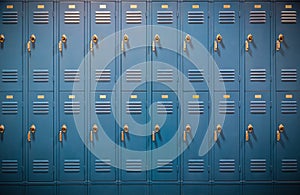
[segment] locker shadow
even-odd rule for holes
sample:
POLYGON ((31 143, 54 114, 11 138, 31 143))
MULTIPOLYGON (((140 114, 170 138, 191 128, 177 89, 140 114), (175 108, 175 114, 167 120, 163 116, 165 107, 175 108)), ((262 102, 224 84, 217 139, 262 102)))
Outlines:
POLYGON ((254 131, 253 132, 249 134, 249 140, 248 141, 250 148, 253 148, 254 144, 254 142, 258 141, 257 140, 257 137, 254 131), (255 141, 252 141, 253 140, 255 141))
POLYGON ((4 48, 4 44, 2 42, 0 45, 1 50, 2 49, 4 48))
POLYGON ((193 136, 192 132, 190 132, 185 135, 190 139, 186 139, 186 141, 184 141, 184 145, 185 143, 186 145, 187 150, 188 148, 192 147, 191 144, 193 141, 194 134, 193 136), (190 140, 192 141, 189 141, 190 140))
MULTIPOLYGON (((193 44, 194 43, 190 42, 186 44, 189 45, 192 51, 194 48, 193 44)), ((185 52, 188 57, 190 57, 190 53, 188 47, 186 47, 186 51, 185 52)))
POLYGON ((1 141, 3 141, 4 137, 4 133, 1 133, 0 138, 1 141))
POLYGON ((219 147, 221 146, 220 139, 224 140, 225 141, 226 141, 225 134, 224 136, 223 130, 222 130, 219 135, 217 141, 218 142, 216 142, 219 147))

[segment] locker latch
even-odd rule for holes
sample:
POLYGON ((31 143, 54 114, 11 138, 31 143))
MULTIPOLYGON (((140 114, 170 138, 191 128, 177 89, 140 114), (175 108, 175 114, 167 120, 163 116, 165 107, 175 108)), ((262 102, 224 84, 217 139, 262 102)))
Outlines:
POLYGON ((28 42, 27 43, 27 48, 28 52, 31 52, 31 44, 34 44, 36 41, 36 37, 33 33, 30 37, 28 42))
POLYGON ((252 34, 248 34, 247 39, 245 42, 245 51, 248 52, 249 50, 249 42, 250 44, 253 40, 253 35, 252 34))
POLYGON ((223 39, 221 35, 219 33, 216 37, 215 41, 214 42, 214 51, 217 51, 218 49, 218 42, 219 44, 222 40, 223 39))
POLYGON ((159 43, 160 41, 160 37, 157 33, 154 37, 154 39, 152 43, 152 51, 155 52, 156 50, 156 43, 159 43))
POLYGON ((246 131, 245 140, 248 141, 249 141, 249 133, 252 133, 253 131, 253 126, 250 124, 249 124, 246 131))
POLYGON ((31 134, 34 134, 36 132, 36 128, 34 124, 33 123, 30 127, 28 132, 27 137, 28 142, 31 142, 31 134))
POLYGON ((121 44, 121 51, 124 52, 125 50, 125 43, 128 43, 129 39, 128 35, 126 34, 124 34, 121 44))
POLYGON ((156 132, 157 134, 160 130, 160 126, 157 124, 156 124, 153 131, 152 132, 152 141, 155 142, 156 140, 156 132))
POLYGON ((121 132, 121 141, 124 142, 125 140, 125 133, 128 133, 129 132, 129 128, 127 124, 126 123, 123 127, 123 130, 121 132))
POLYGON ((0 133, 3 134, 5 130, 5 129, 4 125, 0 125, 0 133))
POLYGON ((221 132, 222 131, 222 127, 219 123, 216 127, 216 130, 214 132, 214 141, 216 142, 218 140, 218 136, 221 132))
POLYGON ((187 34, 184 41, 183 46, 183 51, 186 51, 187 47, 187 43, 190 43, 191 39, 191 36, 188 34, 187 34))
POLYGON ((187 134, 191 132, 191 128, 190 124, 187 124, 185 128, 185 130, 183 136, 183 140, 186 141, 187 135, 187 134))
POLYGON ((59 133, 59 141, 62 142, 62 134, 65 134, 67 131, 67 126, 64 124, 63 124, 59 133))
POLYGON ((281 137, 281 133, 283 133, 285 128, 283 124, 281 124, 278 126, 277 135, 277 141, 280 141, 281 137))
POLYGON ((281 47, 281 44, 284 40, 284 35, 283 34, 279 34, 278 38, 276 42, 276 50, 279 51, 281 47))
POLYGON ((4 43, 5 39, 5 37, 2 33, 0 36, 0 43, 4 43))
POLYGON ((67 41, 67 36, 64 34, 63 34, 60 41, 59 42, 59 51, 62 52, 62 48, 64 42, 65 44, 67 41))
POLYGON ((98 126, 95 124, 94 124, 91 131, 90 132, 90 140, 92 143, 94 139, 93 138, 93 134, 96 134, 98 131, 98 126))
POLYGON ((92 53, 93 49, 93 43, 96 44, 98 43, 98 37, 95 33, 92 37, 92 38, 90 42, 90 50, 92 53))

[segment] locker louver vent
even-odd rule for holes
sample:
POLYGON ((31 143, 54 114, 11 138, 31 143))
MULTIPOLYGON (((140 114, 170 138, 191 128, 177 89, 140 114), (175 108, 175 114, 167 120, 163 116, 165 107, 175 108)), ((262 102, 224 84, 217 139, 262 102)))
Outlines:
POLYGON ((188 104, 188 113, 191 114, 203 114, 204 112, 204 102, 202 101, 189 101, 188 104))
POLYGON ((171 69, 157 69, 157 81, 162 82, 172 82, 173 80, 173 70, 171 69))
POLYGON ((266 160, 264 159, 251 159, 250 164, 250 171, 253 172, 266 172, 266 160))
POLYGON ((80 102, 66 102, 68 101, 64 102, 64 113, 67 114, 79 114, 80 112, 80 102))
POLYGON ((219 23, 222 24, 234 24, 235 22, 235 11, 220 11, 219 14, 219 23))
POLYGON ((281 81, 284 82, 297 82, 297 69, 281 69, 281 81))
POLYGON ((188 78, 190 82, 203 82, 204 80, 204 75, 203 77, 204 71, 203 69, 197 70, 199 69, 189 69, 188 72, 188 78))
POLYGON ((160 114, 172 114, 173 112, 173 102, 171 101, 158 101, 157 104, 157 113, 160 114))
POLYGON ((96 70, 95 77, 96 82, 110 82, 111 80, 111 70, 109 69, 99 69, 101 70, 96 70))
POLYGON ((172 24, 173 22, 173 11, 157 11, 157 23, 160 24, 172 24))
POLYGON ((160 172, 172 172, 173 170, 173 164, 171 159, 158 159, 157 162, 157 171, 160 172))
POLYGON ((250 72, 250 81, 253 82, 265 82, 266 80, 266 69, 251 69, 250 72))
POLYGON ((130 160, 126 160, 126 171, 129 172, 141 172, 142 170, 142 161, 137 159, 138 160, 132 159, 128 159, 130 160))
POLYGON ((17 173, 18 171, 18 161, 16 160, 2 160, 1 163, 1 172, 4 173, 17 173))
POLYGON ((266 11, 250 11, 250 14, 249 23, 254 24, 261 24, 266 23, 266 11))
POLYGON ((64 172, 80 172, 80 160, 64 160, 64 172))
POLYGON ((36 114, 48 114, 49 112, 49 102, 33 102, 33 113, 36 114))
POLYGON ((18 70, 14 69, 8 70, 7 68, 6 70, 2 70, 2 82, 17 82, 18 80, 18 70))
POLYGON ((67 82, 79 82, 80 80, 80 71, 76 69, 66 69, 64 72, 64 81, 67 82))
POLYGON ((290 24, 288 23, 292 24, 297 23, 297 12, 295 11, 281 11, 281 23, 290 24))
POLYGON ((64 14, 64 23, 67 24, 79 24, 80 22, 80 12, 78 11, 65 11, 64 14))
POLYGON ((281 101, 281 113, 284 114, 296 114, 297 112, 297 101, 281 101))
POLYGON ((219 104, 219 113, 222 114, 234 114, 235 112, 235 102, 233 101, 220 101, 219 104))
POLYGON ((191 24, 203 24, 204 22, 204 12, 202 11, 189 11, 188 14, 188 23, 191 24))
POLYGON ((110 172, 111 170, 111 160, 107 159, 103 159, 105 160, 95 160, 95 172, 110 172))
POLYGON ((191 172, 204 172, 204 160, 200 159, 190 159, 188 162, 188 171, 191 172))
POLYGON ((142 70, 138 69, 130 69, 126 71, 126 81, 129 82, 141 82, 142 78, 142 70))
POLYGON ((17 24, 18 22, 18 12, 16 11, 5 11, 4 13, 3 11, 2 18, 2 23, 5 24, 17 24))
POLYGON ((235 160, 233 159, 222 159, 220 160, 219 161, 219 171, 222 172, 235 172, 235 160))
POLYGON ((109 11, 96 11, 95 14, 95 20, 96 24, 110 24, 111 22, 111 12, 109 11))
POLYGON ((16 102, 2 102, 2 114, 17 114, 18 112, 18 103, 16 102))
POLYGON ((281 162, 281 171, 284 172, 297 172, 298 170, 298 161, 295 159, 283 159, 281 162))
POLYGON ((234 82, 235 80, 235 70, 233 69, 220 69, 219 74, 219 81, 222 82, 234 82))
POLYGON ((47 11, 34 11, 33 16, 33 23, 36 24, 48 24, 49 22, 49 12, 47 11))
POLYGON ((141 24, 142 22, 142 12, 140 11, 126 11, 126 23, 129 24, 141 24))
POLYGON ((126 113, 129 114, 141 114, 142 112, 142 102, 140 101, 127 101, 126 106, 126 113))
POLYGON ((265 114, 266 112, 266 101, 251 101, 250 104, 250 110, 251 114, 265 114))
POLYGON ((49 171, 49 161, 47 160, 33 160, 33 172, 36 173, 48 173, 49 171))
POLYGON ((111 112, 111 105, 110 101, 99 101, 95 102, 95 108, 96 114, 110 114, 111 112))
POLYGON ((33 70, 33 81, 36 82, 48 82, 49 80, 49 71, 47 70, 33 70))

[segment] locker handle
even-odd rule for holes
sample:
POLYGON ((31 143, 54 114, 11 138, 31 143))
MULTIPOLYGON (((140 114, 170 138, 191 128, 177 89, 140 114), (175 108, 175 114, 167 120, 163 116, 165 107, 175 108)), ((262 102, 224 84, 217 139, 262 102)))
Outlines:
POLYGON ((216 142, 218 138, 218 133, 216 129, 214 132, 214 141, 216 142))
POLYGON ((249 133, 247 129, 246 131, 245 138, 246 142, 250 141, 249 140, 249 133))
POLYGON ((31 51, 31 42, 29 40, 27 43, 27 50, 29 54, 31 51))
POLYGON ((31 142, 31 131, 29 130, 27 134, 27 141, 30 142, 31 142))
POLYGON ((0 125, 0 133, 3 134, 5 130, 5 129, 4 125, 0 125))
POLYGON ((247 39, 245 42, 245 51, 248 52, 249 50, 249 43, 247 39))
POLYGON ((281 131, 277 130, 277 141, 280 141, 281 137, 280 132, 281 131))
POLYGON ((33 33, 30 37, 28 42, 27 43, 27 48, 28 52, 31 52, 31 42, 33 45, 36 41, 36 38, 34 34, 33 33))
POLYGON ((31 125, 30 129, 31 133, 35 133, 36 129, 35 125, 31 125))
POLYGON ((156 140, 156 134, 155 136, 156 132, 154 131, 152 131, 152 141, 155 142, 156 140))
POLYGON ((190 132, 191 131, 191 127, 190 124, 187 124, 186 127, 186 132, 190 132))
POLYGON ((187 133, 185 130, 183 133, 183 140, 186 141, 187 133))
POLYGON ((90 132, 90 141, 93 142, 93 134, 98 132, 98 126, 95 124, 94 124, 91 131, 90 132))
POLYGON ((124 34, 124 36, 121 42, 121 51, 124 52, 125 50, 125 42, 126 44, 129 40, 129 38, 127 34, 124 34))
POLYGON ((222 129, 222 127, 219 123, 216 128, 217 128, 217 132, 220 133, 221 133, 222 129))
POLYGON ((187 47, 187 42, 188 44, 191 40, 191 36, 188 34, 187 34, 184 41, 183 46, 183 51, 186 51, 187 47))
POLYGON ((155 131, 157 134, 160 130, 160 127, 157 123, 155 126, 155 131))
POLYGON ((124 131, 121 131, 121 140, 123 143, 125 138, 124 131))
POLYGON ((64 135, 67 131, 67 126, 64 124, 63 124, 60 131, 59 132, 59 141, 62 142, 62 135, 64 132, 64 135))
POLYGON ((59 131, 59 141, 62 142, 62 131, 59 131))
POLYGON ((160 37, 157 33, 154 37, 154 39, 152 43, 152 51, 155 52, 156 50, 156 42, 157 44, 160 40, 160 37))
POLYGON ((91 129, 90 134, 90 141, 93 142, 93 131, 91 129))
POLYGON ((249 124, 247 128, 247 130, 250 134, 251 133, 253 132, 253 128, 252 124, 249 124))
POLYGON ((279 132, 282 133, 283 132, 285 128, 283 124, 280 124, 278 128, 279 132))
POLYGON ((281 44, 284 40, 284 35, 283 34, 279 34, 278 38, 276 42, 276 49, 278 52, 281 48, 281 44))
POLYGON ((5 39, 5 37, 2 33, 0 36, 0 43, 4 43, 5 39))
POLYGON ((59 46, 59 52, 62 52, 62 41, 59 41, 58 48, 59 46))
POLYGON ((216 40, 214 40, 214 51, 217 51, 218 49, 218 44, 216 40))
POLYGON ((129 132, 129 128, 127 124, 125 124, 123 128, 124 132, 127 133, 129 132))
POLYGON ((218 49, 218 42, 219 44, 222 40, 223 39, 221 35, 219 34, 218 34, 215 39, 214 44, 214 51, 217 51, 218 49))
POLYGON ((93 43, 97 44, 98 42, 98 37, 95 33, 92 37, 92 38, 90 42, 90 51, 93 51, 93 43))

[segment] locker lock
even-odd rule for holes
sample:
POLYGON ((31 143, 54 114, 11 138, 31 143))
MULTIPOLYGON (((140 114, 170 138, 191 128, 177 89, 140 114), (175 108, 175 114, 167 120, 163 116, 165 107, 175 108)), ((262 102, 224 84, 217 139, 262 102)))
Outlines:
POLYGON ((278 38, 279 42, 283 42, 284 40, 284 35, 283 34, 279 34, 278 38))
POLYGON ((68 42, 67 41, 67 37, 64 33, 61 38, 61 41, 64 43, 68 42))
POLYGON ((27 136, 28 143, 29 142, 31 142, 31 134, 34 134, 36 130, 36 128, 34 124, 32 124, 29 129, 27 136))
POLYGON ((249 124, 247 129, 249 133, 252 133, 253 131, 253 126, 250 124, 249 124))
POLYGON ((67 131, 67 127, 64 123, 61 128, 61 131, 64 133, 68 132, 67 131))
POLYGON ((31 133, 35 133, 36 129, 35 125, 34 124, 30 126, 30 131, 31 133))
POLYGON ((125 50, 125 45, 124 47, 125 43, 127 43, 129 40, 129 38, 127 34, 124 34, 121 44, 121 51, 124 52, 125 50))
POLYGON ((2 33, 0 36, 0 43, 4 43, 5 39, 5 37, 2 33))
POLYGON ((94 139, 93 138, 93 134, 98 132, 98 126, 95 124, 94 124, 91 131, 90 132, 90 140, 92 143, 94 139))
POLYGON ((160 37, 157 33, 154 37, 154 39, 152 43, 152 51, 155 52, 156 50, 156 43, 159 43, 160 41, 160 37))
POLYGON ((90 42, 90 51, 93 51, 93 43, 97 44, 98 42, 98 37, 95 33, 92 37, 92 38, 90 42))
POLYGON ((155 131, 157 134, 160 130, 160 127, 157 123, 155 126, 155 131))
POLYGON ((36 39, 36 37, 33 33, 30 37, 30 39, 31 43, 35 43, 36 39))
POLYGON ((188 33, 186 36, 183 44, 185 44, 183 46, 183 50, 186 51, 187 47, 187 43, 190 43, 191 39, 191 37, 188 33))
POLYGON ((216 128, 217 128, 218 133, 221 133, 222 129, 222 127, 219 123, 216 128))
POLYGON ((3 134, 5 129, 4 125, 1 124, 0 127, 0 133, 3 134))
POLYGON ((278 128, 278 129, 280 132, 281 134, 284 130, 284 125, 282 124, 280 124, 278 128))
POLYGON ((125 124, 123 128, 124 132, 127 133, 129 132, 129 128, 127 124, 125 124))
POLYGON ((253 40, 253 35, 252 34, 248 34, 247 39, 248 42, 252 42, 253 40))
POLYGON ((186 127, 186 132, 190 133, 189 132, 191 131, 191 127, 190 124, 187 124, 186 127))
POLYGON ((221 35, 219 33, 216 37, 217 42, 220 43, 222 40, 223 39, 221 35))
POLYGON ((281 47, 281 44, 284 40, 284 35, 283 34, 279 34, 278 38, 276 42, 276 50, 279 51, 281 47))
POLYGON ((219 34, 218 34, 215 39, 214 42, 214 51, 218 51, 218 42, 219 44, 222 40, 223 39, 221 35, 219 34))

